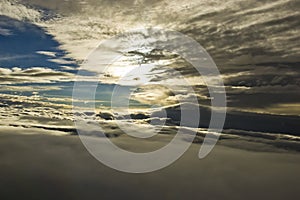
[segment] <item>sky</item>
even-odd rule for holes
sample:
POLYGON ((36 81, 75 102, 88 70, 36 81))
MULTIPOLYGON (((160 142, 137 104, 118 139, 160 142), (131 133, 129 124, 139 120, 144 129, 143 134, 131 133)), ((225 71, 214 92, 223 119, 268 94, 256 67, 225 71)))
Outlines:
POLYGON ((0 188, 5 188, 0 195, 16 197, 20 194, 30 197, 34 188, 38 197, 53 199, 60 195, 68 199, 79 199, 99 196, 117 198, 125 196, 140 199, 144 197, 170 199, 193 197, 200 194, 204 197, 232 199, 253 198, 279 199, 297 196, 300 142, 300 66, 299 30, 300 26, 300 2, 296 0, 115 0, 0 0, 0 178, 0 188), (157 150, 172 141, 180 127, 183 132, 196 134, 185 134, 179 142, 192 144, 187 153, 172 165, 156 173, 134 176, 119 173, 100 164, 87 151, 77 136, 82 130, 75 123, 78 118, 83 119, 89 126, 84 135, 102 141, 105 136, 118 146, 126 150, 140 153, 157 150), (221 119, 225 104, 212 107, 214 100, 223 95, 226 90, 226 117, 221 136, 216 129, 208 131, 213 112, 221 119), (200 161, 197 155, 206 135, 211 143, 214 138, 220 139, 211 155, 200 161), (190 115, 184 121, 182 113, 189 114, 199 110, 200 121, 190 115), (200 60, 204 71, 201 77, 193 64, 200 60), (179 35, 201 45, 200 50, 184 40, 179 35), (178 51, 156 48, 164 45, 169 48, 176 46, 178 51), (103 129, 104 135, 100 136, 96 130, 96 124, 103 129), (217 67, 219 75, 212 68, 217 67), (22 192, 10 192, 14 189, 22 192), (224 87, 217 85, 223 82, 224 87))
MULTIPOLYGON (((180 1, 177 5, 175 1, 53 1, 49 2, 34 0, 17 1, 12 5, 6 0, 1 2, 2 25, 1 32, 3 45, 1 63, 4 83, 9 83, 5 80, 19 79, 12 82, 35 82, 30 79, 31 73, 25 72, 23 68, 34 67, 36 71, 46 67, 49 76, 43 75, 44 81, 68 80, 75 67, 80 65, 102 40, 133 29, 153 26, 178 31, 191 37, 201 44, 212 57, 219 69, 225 83, 229 107, 240 110, 280 114, 299 115, 299 71, 297 67, 299 60, 298 32, 299 28, 297 1, 226 1, 221 4, 217 1, 180 1), (36 45, 29 40, 33 40, 37 37, 32 34, 24 36, 22 32, 25 27, 44 39, 36 45), (14 50, 19 45, 23 47, 20 53, 7 51, 6 45, 14 45, 14 50), (24 44, 20 43, 18 36, 23 38, 27 37, 24 44), (5 17, 9 17, 16 22, 10 24, 5 17), (60 71, 58 76, 52 70, 60 71), (22 72, 22 77, 15 76, 22 72), (32 45, 26 45, 27 41, 32 45)), ((185 67, 187 77, 191 78, 195 77, 193 71, 187 72, 191 68, 185 67)), ((208 96, 205 91, 201 91, 201 96, 208 96)), ((201 88, 201 84, 193 83, 201 88)))
MULTIPOLYGON (((0 81, 1 109, 3 125, 7 126, 12 121, 18 125, 50 127, 51 123, 46 123, 38 118, 62 119, 62 126, 68 129, 73 119, 72 104, 79 107, 75 112, 107 112, 114 119, 127 119, 130 114, 140 113, 142 119, 134 119, 139 125, 155 122, 158 127, 166 123, 172 126, 178 124, 178 106, 197 100, 201 115, 200 128, 208 128, 211 115, 211 103, 218 92, 210 93, 207 86, 209 80, 212 84, 216 77, 208 74, 200 76, 193 66, 178 53, 154 48, 155 45, 170 41, 186 49, 197 60, 197 55, 185 45, 166 33, 160 33, 158 41, 151 39, 151 32, 144 31, 126 35, 128 31, 154 27, 163 30, 171 30, 185 35, 198 42, 211 58, 210 65, 217 67, 226 92, 227 114, 223 134, 255 136, 262 138, 264 134, 275 134, 283 140, 291 139, 298 141, 299 131, 300 98, 299 53, 299 19, 298 2, 293 0, 261 1, 230 0, 225 2, 213 1, 117 1, 73 1, 5 0, 0 2, 0 81), (110 109, 114 87, 119 89, 118 102, 127 102, 129 97, 130 113, 121 108, 117 110, 110 109), (125 42, 117 37, 123 34, 123 39, 129 37, 130 50, 118 51, 125 42), (79 98, 74 97, 74 82, 78 84, 79 98), (114 56, 119 57, 113 63, 104 63, 114 56), (144 41, 146 45, 139 47, 137 41, 144 41), (159 116, 166 111, 170 112, 165 117, 159 116), (95 103, 93 99, 93 88, 95 92, 95 103), (130 91, 130 96, 125 95, 130 91)), ((213 90, 219 90, 214 85, 213 90)), ((61 125, 54 123, 57 128, 61 125)))

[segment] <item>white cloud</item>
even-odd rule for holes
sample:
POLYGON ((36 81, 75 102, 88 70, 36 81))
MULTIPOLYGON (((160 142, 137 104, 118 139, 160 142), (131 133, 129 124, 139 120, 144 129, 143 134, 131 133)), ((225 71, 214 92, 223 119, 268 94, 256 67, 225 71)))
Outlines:
POLYGON ((1 28, 0 26, 0 35, 4 36, 8 36, 13 34, 12 33, 9 29, 1 28))
POLYGON ((47 83, 57 81, 70 81, 74 76, 75 75, 67 72, 56 71, 48 68, 38 67, 31 67, 33 68, 26 69, 14 68, 10 69, 6 68, 0 68, 0 76, 1 84, 7 84, 26 83, 47 83))
POLYGON ((36 22, 40 20, 41 16, 41 13, 34 9, 29 8, 23 5, 17 1, 15 0, 1 0, 0 3, 0 15, 4 15, 15 19, 22 20, 27 20, 32 22, 36 22))

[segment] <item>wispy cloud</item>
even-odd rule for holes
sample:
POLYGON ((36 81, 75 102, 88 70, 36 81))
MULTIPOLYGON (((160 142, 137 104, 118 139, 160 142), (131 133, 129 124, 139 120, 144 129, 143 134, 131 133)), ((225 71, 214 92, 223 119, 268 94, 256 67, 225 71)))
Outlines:
POLYGON ((70 81, 73 76, 75 75, 67 72, 58 71, 47 68, 39 67, 34 67, 27 69, 23 69, 15 67, 15 68, 10 69, 6 68, 0 68, 0 76, 1 84, 7 84, 28 83, 47 83, 57 81, 70 81))

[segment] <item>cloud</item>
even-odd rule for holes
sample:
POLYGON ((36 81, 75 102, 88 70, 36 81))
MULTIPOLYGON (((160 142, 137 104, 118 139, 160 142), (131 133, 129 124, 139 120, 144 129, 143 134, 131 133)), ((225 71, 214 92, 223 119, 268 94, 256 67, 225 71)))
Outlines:
POLYGON ((226 85, 239 86, 253 87, 268 86, 273 86, 300 85, 300 71, 294 68, 296 66, 289 66, 288 64, 280 66, 276 66, 276 64, 263 66, 245 66, 246 71, 237 73, 234 77, 232 74, 224 75, 224 80, 226 85))
POLYGON ((17 59, 25 59, 36 57, 30 54, 26 54, 28 55, 20 55, 6 56, 5 55, 0 58, 0 61, 5 61, 12 62, 17 59))
POLYGON ((153 84, 154 85, 146 85, 138 88, 136 92, 134 90, 131 97, 134 100, 138 101, 143 104, 156 105, 160 104, 161 105, 167 105, 176 103, 178 101, 175 99, 168 98, 174 95, 170 89, 166 87, 161 85, 157 85, 153 84))
POLYGON ((21 92, 30 91, 28 92, 33 91, 40 91, 53 90, 51 91, 55 90, 59 90, 62 89, 58 86, 21 86, 21 87, 19 86, 5 85, 5 87, 0 87, 0 91, 16 91, 21 92))
MULTIPOLYGON (((48 200, 56 198, 65 199, 103 198, 108 199, 160 199, 164 198, 175 199, 193 199, 200 193, 201 197, 214 199, 229 198, 257 199, 262 197, 266 199, 279 199, 286 198, 293 199, 298 196, 297 189, 299 182, 299 155, 285 152, 275 153, 246 151, 225 147, 218 144, 210 156, 200 161, 196 158, 199 150, 199 145, 193 144, 183 156, 171 166, 157 172, 137 175, 132 174, 120 173, 105 166, 98 162, 86 151, 78 137, 60 137, 44 135, 32 135, 22 136, 7 132, 1 134, 1 187, 3 191, 0 195, 6 199, 31 198, 34 191, 36 198, 48 200)), ((128 138, 117 138, 113 141, 119 146, 130 151, 140 149, 145 150, 165 144, 163 136, 160 140, 146 142, 128 138)), ((238 141, 236 145, 250 146, 254 148, 260 146, 253 143, 238 141)))
POLYGON ((1 56, 0 61, 0 67, 11 68, 17 66, 23 68, 27 68, 41 66, 50 68, 54 69, 58 69, 62 65, 75 67, 77 66, 76 62, 68 57, 66 52, 60 49, 60 43, 56 41, 52 35, 48 34, 46 30, 35 24, 31 21, 25 20, 18 20, 4 15, 0 15, 0 29, 3 34, 0 34, 0 44, 1 42, 0 51, 1 56), (7 30, 4 33, 3 30, 7 30))
MULTIPOLYGON (((31 62, 28 70, 19 68, 10 69, 0 68, 1 75, 0 80, 2 84, 67 81, 72 79, 73 75, 67 72, 57 71, 61 69, 71 70, 72 61, 55 58, 65 51, 55 52, 56 48, 64 48, 78 61, 85 59, 89 52, 93 50, 101 40, 111 37, 130 29, 147 25, 158 25, 163 28, 168 28, 180 31, 195 39, 207 49, 219 66, 225 81, 230 109, 240 111, 236 115, 229 113, 233 120, 233 125, 238 126, 237 122, 243 123, 239 117, 251 121, 244 126, 254 130, 258 125, 242 114, 241 110, 246 110, 249 117, 253 112, 275 112, 282 114, 297 113, 299 98, 299 72, 297 68, 299 64, 299 49, 297 45, 299 25, 299 14, 296 9, 298 4, 292 0, 284 1, 262 2, 231 0, 219 5, 215 2, 205 1, 166 1, 144 2, 148 7, 133 1, 97 1, 87 0, 84 4, 80 1, 57 1, 27 0, 17 4, 12 1, 1 1, 0 13, 15 19, 8 22, 9 18, 2 17, 0 32, 7 42, 9 37, 16 38, 16 32, 26 42, 24 47, 30 46, 22 33, 31 31, 39 36, 44 36, 50 40, 44 42, 50 42, 49 48, 43 49, 39 47, 29 52, 40 55, 43 60, 55 61, 61 68, 50 69, 45 67, 33 67, 31 62), (60 18, 47 18, 47 13, 40 11, 43 9, 61 14, 60 18), (22 22, 29 21, 44 27, 43 30, 32 24, 22 22)), ((169 84, 176 83, 183 86, 171 69, 175 69, 183 74, 191 85, 195 86, 199 99, 209 103, 210 99, 205 83, 197 78, 197 72, 186 63, 181 60, 177 60, 151 73, 153 82, 167 84, 166 77, 169 84)), ((159 86, 146 86, 134 94, 134 98, 142 103, 158 103, 164 105, 177 104, 176 98, 189 100, 194 95, 186 92, 175 95, 167 89, 159 86)), ((23 52, 27 49, 18 49, 25 54, 1 55, 0 61, 6 61, 10 63, 15 59, 19 59, 24 62, 24 57, 30 58, 29 54, 23 52)), ((260 119, 271 118, 258 113, 252 115, 260 119)), ((274 130, 280 129, 278 121, 275 120, 274 130)), ((33 34, 29 34, 31 39, 36 40, 33 34)), ((154 56, 150 56, 148 60, 155 60, 154 56)), ((286 130, 293 130, 285 125, 286 130)), ((2 51, 6 52, 10 48, 6 48, 2 51)), ((10 86, 10 90, 16 89, 10 86)), ((20 46, 18 41, 16 47, 20 46)))
POLYGON ((8 36, 13 34, 12 33, 9 29, 1 28, 0 26, 0 35, 4 36, 8 36))
POLYGON ((52 69, 40 67, 33 67, 31 68, 26 69, 14 68, 10 69, 6 68, 0 68, 0 76, 1 84, 7 84, 28 83, 46 83, 58 81, 70 81, 73 76, 75 75, 67 72, 57 71, 52 69))
POLYGON ((18 20, 27 20, 33 22, 38 22, 41 17, 41 13, 38 11, 34 9, 28 7, 15 0, 2 0, 0 3, 0 15, 4 15, 18 20))

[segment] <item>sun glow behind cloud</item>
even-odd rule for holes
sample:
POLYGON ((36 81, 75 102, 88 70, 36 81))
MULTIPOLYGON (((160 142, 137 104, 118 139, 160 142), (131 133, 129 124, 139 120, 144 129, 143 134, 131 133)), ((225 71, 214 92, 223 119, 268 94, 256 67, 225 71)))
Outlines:
MULTIPOLYGON (((297 2, 290 0, 283 0, 259 2, 255 1, 235 0, 226 1, 221 4, 217 1, 142 1, 148 6, 132 1, 115 2, 86 0, 84 4, 79 1, 61 1, 55 0, 57 7, 50 3, 40 0, 25 0, 31 6, 25 6, 20 3, 10 4, 17 1, 0 1, 0 14, 20 20, 24 20, 41 26, 57 40, 60 44, 59 48, 63 49, 79 63, 98 45, 100 41, 114 36, 125 31, 138 27, 149 26, 159 26, 163 28, 181 31, 199 41, 209 52, 213 57, 222 71, 226 84, 231 108, 252 110, 256 112, 262 111, 269 107, 273 107, 268 111, 277 113, 293 113, 298 112, 298 106, 282 106, 283 105, 296 105, 299 100, 299 72, 296 67, 299 56, 299 48, 297 43, 299 28, 298 20, 297 2), (258 102, 258 96, 264 100, 258 102), (280 109, 273 109, 279 105, 280 109), (286 110, 282 112, 281 106, 286 110)), ((163 84, 182 84, 177 78, 165 80, 166 69, 151 71, 151 64, 138 63, 144 58, 136 55, 131 58, 137 62, 124 61, 130 57, 125 57, 113 64, 114 66, 108 69, 107 76, 99 80, 105 83, 115 83, 121 78, 121 84, 138 85, 146 80, 163 84)), ((50 73, 43 78, 36 78, 24 71, 7 74, 3 75, 4 83, 20 82, 50 82, 72 80, 73 76, 68 72, 57 75, 55 70, 50 71, 43 66, 37 66, 50 73)), ((206 84, 197 77, 193 77, 193 72, 189 71, 184 79, 199 87, 206 84)), ((61 69, 73 70, 60 60, 53 58, 55 62, 62 65, 61 69)), ((13 36, 13 31, 5 29, 1 29, 2 36, 13 36)), ((51 57, 55 56, 53 52, 38 51, 37 53, 51 57)), ((82 77, 82 81, 100 81, 95 78, 82 77)), ((162 61, 158 61, 155 65, 170 65, 162 61)), ((201 91, 200 96, 208 98, 208 94, 201 91)), ((12 59, 17 57, 3 57, 2 59, 12 59)))
MULTIPOLYGON (((278 0, 274 3, 269 3, 267 7, 255 1, 237 0, 226 1, 221 4, 217 1, 192 1, 184 0, 150 2, 148 6, 132 6, 126 1, 106 1, 107 5, 101 1, 86 0, 84 5, 74 1, 64 1, 56 0, 58 8, 51 7, 48 14, 47 6, 54 5, 53 1, 33 0, 27 0, 47 9, 39 11, 40 7, 8 4, 6 0, 0 2, 0 13, 20 21, 37 25, 58 44, 52 49, 37 49, 33 52, 52 62, 48 67, 42 65, 31 66, 27 69, 17 68, 0 68, 2 85, 0 89, 4 94, 0 96, 3 102, 0 107, 1 119, 5 126, 13 122, 20 122, 20 126, 28 126, 45 124, 42 128, 68 130, 63 124, 72 124, 71 102, 81 100, 71 98, 75 67, 67 64, 81 64, 88 54, 98 46, 99 42, 129 30, 139 28, 152 26, 177 30, 195 39, 206 48, 216 61, 222 71, 228 94, 229 110, 237 113, 231 120, 238 125, 245 122, 248 128, 257 128, 257 123, 249 122, 252 118, 265 119, 267 116, 261 116, 262 111, 268 113, 284 115, 292 114, 299 115, 299 72, 293 63, 299 53, 299 49, 296 45, 298 26, 294 19, 298 14, 284 7, 294 7, 292 1, 286 1, 278 0), (59 57, 58 48, 77 61, 65 60, 59 57), (58 123, 57 127, 49 126, 45 123, 58 123), (248 119, 246 115, 256 116, 248 119), (53 67, 52 63, 58 64, 53 67), (286 61, 290 63, 281 63, 286 61)), ((131 98, 134 103, 130 109, 134 113, 138 113, 136 122, 142 124, 149 124, 152 104, 168 109, 172 112, 178 111, 178 100, 188 101, 192 98, 198 98, 202 110, 207 109, 211 100, 203 81, 185 62, 167 56, 156 61, 150 53, 152 49, 145 49, 139 48, 135 52, 120 54, 118 60, 109 64, 103 76, 80 76, 79 80, 91 85, 97 83, 103 86, 97 95, 95 112, 85 112, 84 107, 81 114, 87 118, 95 118, 103 122, 103 118, 96 115, 101 112, 109 110, 109 92, 114 84, 118 84, 124 87, 130 86, 132 93, 131 98), (170 69, 174 69, 184 73, 184 80, 172 74, 170 69), (184 86, 186 82, 195 87, 196 95, 189 92, 184 86), (178 87, 177 94, 171 92, 169 85, 178 87)), ((0 37, 13 37, 15 33, 9 29, 0 27, 0 37)), ((241 134, 263 137, 271 137, 267 134, 248 131, 241 134)), ((117 133, 109 119, 106 123, 112 136, 117 133)), ((2 56, 0 60, 12 60, 17 59, 18 55, 2 56)), ((111 113, 112 118, 127 119, 119 113, 111 113)), ((87 99, 83 102, 86 107, 90 106, 94 100, 87 99)), ((230 138, 241 138, 239 130, 229 132, 238 135, 230 138)), ((169 119, 170 126, 176 126, 176 119, 169 119)), ((271 131, 276 132, 279 128, 268 127, 271 131)), ((295 131, 287 125, 284 130, 295 131)), ((165 120, 158 117, 153 120, 165 120)), ((285 119, 284 123, 289 123, 289 119, 285 119)), ((165 131, 170 134, 170 130, 165 131)))

